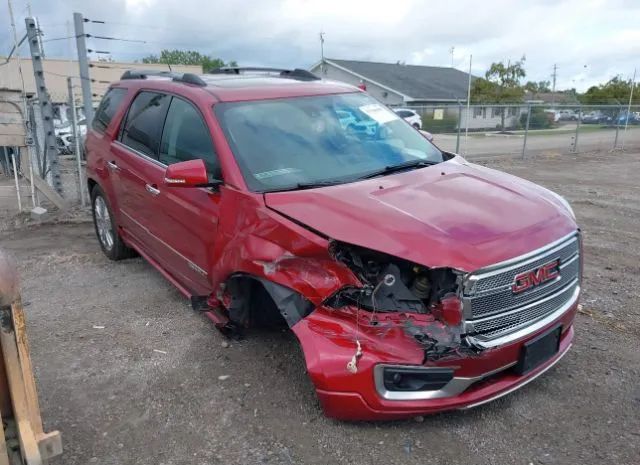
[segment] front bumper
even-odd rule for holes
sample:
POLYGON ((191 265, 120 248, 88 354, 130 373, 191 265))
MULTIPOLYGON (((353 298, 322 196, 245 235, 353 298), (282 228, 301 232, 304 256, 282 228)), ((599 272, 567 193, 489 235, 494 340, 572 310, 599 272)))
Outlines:
POLYGON ((301 342, 310 376, 316 387, 317 394, 326 415, 343 420, 374 420, 397 419, 458 409, 468 409, 491 401, 508 394, 532 381, 557 363, 570 349, 574 335, 573 324, 577 308, 577 301, 560 316, 512 343, 486 350, 477 355, 449 357, 434 361, 429 361, 423 366, 444 367, 455 367, 454 377, 467 385, 458 387, 449 395, 422 396, 418 399, 401 399, 387 398, 376 386, 375 374, 378 364, 397 364, 421 366, 423 354, 419 347, 397 328, 382 328, 375 330, 360 327, 359 339, 362 345, 362 356, 358 359, 358 373, 349 373, 344 367, 354 354, 353 328, 348 321, 329 314, 328 309, 319 309, 292 328, 301 342), (562 326, 559 350, 553 357, 525 375, 519 375, 512 369, 525 343, 557 325, 562 326))

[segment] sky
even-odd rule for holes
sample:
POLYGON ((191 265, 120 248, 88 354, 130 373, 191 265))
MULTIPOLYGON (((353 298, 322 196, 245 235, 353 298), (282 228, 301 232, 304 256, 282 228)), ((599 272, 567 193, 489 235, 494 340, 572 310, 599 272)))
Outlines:
MULTIPOLYGON (((640 63, 640 0, 458 0, 452 1, 386 0, 68 0, 11 0, 18 34, 24 35, 24 19, 30 9, 38 19, 46 41, 71 35, 73 12, 80 12, 88 19, 105 21, 105 24, 87 23, 85 33, 143 41, 145 43, 88 39, 88 49, 109 51, 113 60, 130 62, 166 48, 191 49, 243 65, 309 68, 321 58, 319 32, 324 32, 324 53, 326 58, 347 59, 438 66, 453 66, 467 72, 472 54, 472 74, 481 77, 492 62, 525 58, 526 80, 549 80, 557 64, 557 89, 577 88, 579 92, 619 74, 628 80, 640 63)), ((0 55, 6 55, 14 44, 7 0, 0 0, 0 55)), ((77 52, 70 40, 53 40, 43 43, 48 58, 68 58, 77 52)), ((21 49, 23 57, 29 52, 26 43, 21 49)))

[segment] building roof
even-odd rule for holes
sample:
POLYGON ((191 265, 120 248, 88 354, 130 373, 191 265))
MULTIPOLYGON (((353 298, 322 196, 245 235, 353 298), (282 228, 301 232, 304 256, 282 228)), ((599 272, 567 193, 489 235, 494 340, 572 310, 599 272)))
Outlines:
POLYGON ((559 104, 580 104, 575 93, 570 91, 558 91, 554 93, 550 92, 536 93, 526 92, 524 99, 527 101, 540 101, 545 103, 549 103, 553 102, 559 104))
MULTIPOLYGON (((466 100, 468 83, 468 73, 452 68, 444 67, 398 64, 362 61, 332 59, 328 58, 324 61, 357 75, 365 80, 380 84, 402 95, 414 100, 466 100)), ((472 80, 476 78, 472 76, 472 80)))
MULTIPOLYGON (((68 92, 67 77, 72 77, 75 97, 79 101, 81 94, 78 62, 73 60, 48 58, 43 61, 44 77, 52 102, 57 103, 68 103, 68 92)), ((94 99, 99 100, 112 82, 119 80, 123 72, 128 69, 141 67, 158 70, 168 70, 168 66, 164 64, 142 64, 119 62, 113 62, 93 61, 89 70, 92 81, 91 86, 94 99)), ((16 57, 12 57, 7 64, 0 65, 0 87, 15 89, 21 89, 22 85, 16 57)), ((25 88, 28 95, 36 92, 32 63, 31 59, 23 57, 20 61, 25 88)), ((180 65, 172 65, 171 67, 175 72, 202 73, 202 66, 180 65)), ((5 59, 0 56, 0 63, 4 63, 5 59)))

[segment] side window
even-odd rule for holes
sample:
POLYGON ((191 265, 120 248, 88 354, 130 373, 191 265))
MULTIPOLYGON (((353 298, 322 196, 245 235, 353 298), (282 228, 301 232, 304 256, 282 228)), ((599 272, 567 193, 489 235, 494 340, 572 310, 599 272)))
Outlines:
POLYGON ((121 139, 122 143, 144 154, 157 159, 161 133, 167 110, 170 98, 165 94, 143 91, 137 95, 130 106, 122 132, 121 139))
POLYGON ((162 137, 160 149, 160 161, 168 165, 186 160, 200 159, 204 161, 210 176, 220 179, 220 168, 209 131, 199 111, 191 104, 174 96, 169 107, 162 137))
POLYGON ((100 132, 104 132, 108 126, 121 103, 127 92, 127 89, 119 88, 110 88, 104 96, 97 110, 92 123, 92 128, 100 132))

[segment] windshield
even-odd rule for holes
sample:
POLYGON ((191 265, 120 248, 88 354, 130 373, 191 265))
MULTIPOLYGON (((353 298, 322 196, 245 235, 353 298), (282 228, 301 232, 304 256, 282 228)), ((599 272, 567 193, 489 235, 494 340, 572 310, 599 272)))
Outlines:
POLYGON ((395 113, 364 93, 343 94, 215 104, 215 111, 250 189, 256 191, 296 189, 304 185, 350 182, 393 166, 416 161, 435 163, 443 161, 443 153, 395 113))

